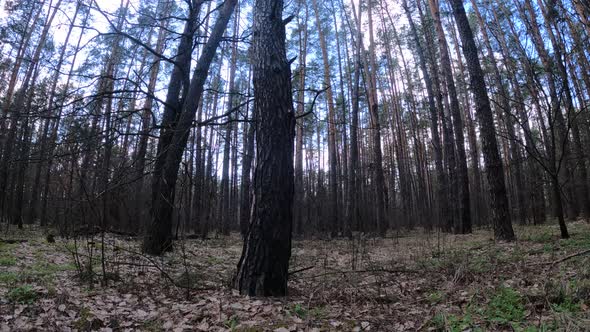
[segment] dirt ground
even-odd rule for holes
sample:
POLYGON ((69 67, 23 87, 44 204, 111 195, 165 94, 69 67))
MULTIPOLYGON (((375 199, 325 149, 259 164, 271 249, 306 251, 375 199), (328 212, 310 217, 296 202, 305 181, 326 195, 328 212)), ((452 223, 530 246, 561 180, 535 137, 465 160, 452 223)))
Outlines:
POLYGON ((590 223, 576 222, 569 224, 572 239, 560 240, 558 228, 552 224, 515 228, 519 239, 516 243, 494 243, 489 230, 479 230, 470 235, 426 234, 420 231, 392 233, 387 239, 368 238, 358 234, 354 240, 294 240, 288 298, 255 298, 241 297, 229 287, 241 250, 241 241, 237 235, 220 239, 178 241, 175 251, 162 258, 147 257, 139 253, 139 240, 107 234, 104 240, 105 262, 101 261, 102 241, 101 236, 75 241, 56 237, 54 244, 47 241, 47 230, 33 228, 3 232, 0 238, 14 243, 0 242, 0 331, 169 331, 495 331, 590 331, 590 223))

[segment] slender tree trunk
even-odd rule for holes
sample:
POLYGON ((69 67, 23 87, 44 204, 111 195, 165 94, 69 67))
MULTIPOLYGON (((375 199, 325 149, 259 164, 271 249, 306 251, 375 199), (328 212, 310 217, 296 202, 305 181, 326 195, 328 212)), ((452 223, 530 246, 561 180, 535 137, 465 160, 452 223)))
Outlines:
POLYGON ((83 5, 80 1, 78 1, 66 35, 64 43, 61 49, 58 61, 55 68, 55 72, 53 75, 46 112, 47 113, 47 117, 44 122, 41 137, 41 144, 39 154, 39 161, 36 168, 31 196, 30 206, 31 210, 29 214, 29 222, 32 223, 39 215, 39 197, 41 186, 41 177, 44 166, 48 158, 47 153, 50 137, 48 137, 53 113, 57 114, 54 104, 57 92, 57 86, 66 54, 67 49, 72 32, 80 10, 83 5))
MULTIPOLYGON (((294 219, 295 233, 299 235, 303 234, 304 230, 303 226, 304 200, 305 195, 303 177, 303 161, 304 119, 302 118, 297 121, 296 130, 295 165, 295 191, 294 214, 294 219)), ((299 6, 304 6, 304 20, 298 23, 299 33, 299 69, 298 78, 299 80, 297 98, 297 114, 302 115, 305 111, 305 103, 306 69, 306 64, 308 41, 308 29, 307 27, 309 15, 309 9, 306 0, 300 2, 299 6)))
POLYGON ((387 195, 385 187, 385 182, 383 170, 383 162, 381 146, 381 134, 379 110, 377 89, 376 82, 377 69, 376 62, 375 45, 373 28, 372 7, 372 1, 368 1, 367 6, 369 29, 369 38, 370 42, 368 56, 366 60, 366 81, 368 85, 367 94, 368 92, 370 121, 372 134, 373 163, 374 171, 373 185, 376 197, 376 222, 378 231, 381 236, 385 236, 388 228, 388 222, 386 214, 386 207, 387 195))
MULTIPOLYGON (((220 10, 218 18, 198 60, 190 83, 187 87, 187 94, 183 101, 182 109, 177 123, 174 127, 166 152, 157 157, 164 159, 161 163, 162 169, 160 177, 154 179, 151 220, 143 245, 143 249, 146 253, 160 255, 166 250, 170 250, 172 245, 171 228, 176 182, 180 164, 188 139, 188 135, 202 95, 210 66, 227 25, 238 0, 226 0, 220 10)), ((190 51, 186 55, 190 57, 190 51)))
POLYGON ((338 227, 338 213, 339 209, 338 194, 338 180, 337 161, 336 138, 336 125, 334 101, 331 79, 331 74, 326 37, 323 30, 317 0, 312 0, 313 7, 315 14, 323 62, 324 76, 324 84, 326 88, 326 96, 328 107, 328 152, 329 174, 329 188, 328 197, 329 203, 327 224, 331 232, 332 237, 336 236, 336 232, 338 227))
POLYGON ((435 190, 437 198, 435 201, 438 203, 439 210, 438 221, 444 216, 444 211, 448 211, 448 198, 444 191, 448 187, 447 178, 443 168, 442 145, 440 140, 438 118, 438 112, 435 101, 435 95, 432 80, 427 66, 427 62, 424 50, 406 0, 403 0, 402 4, 408 20, 415 45, 421 70, 424 78, 424 82, 426 86, 430 116, 430 126, 435 163, 435 170, 437 179, 436 190, 435 190))
POLYGON ((454 135, 454 140, 458 157, 456 167, 458 182, 458 189, 460 205, 460 217, 459 221, 455 223, 454 231, 462 234, 471 233, 471 208, 469 188, 469 182, 465 149, 463 121, 461 115, 460 107, 453 76, 453 72, 447 43, 440 16, 439 0, 429 0, 430 8, 438 38, 442 69, 444 76, 450 102, 450 109, 453 121, 454 135))
MULTIPOLYGON (((231 211, 232 207, 230 203, 230 181, 229 177, 230 159, 230 155, 232 144, 232 133, 233 125, 232 121, 235 117, 230 113, 228 117, 228 122, 225 127, 223 161, 221 183, 221 197, 220 195, 221 203, 221 227, 220 227, 222 235, 229 235, 231 224, 231 211)), ((231 49, 229 75, 229 94, 227 104, 227 113, 233 112, 234 102, 234 94, 236 93, 235 84, 235 75, 237 67, 237 42, 234 42, 231 49)), ((234 40, 238 38, 239 22, 239 16, 237 13, 233 23, 234 27, 233 36, 234 40)))

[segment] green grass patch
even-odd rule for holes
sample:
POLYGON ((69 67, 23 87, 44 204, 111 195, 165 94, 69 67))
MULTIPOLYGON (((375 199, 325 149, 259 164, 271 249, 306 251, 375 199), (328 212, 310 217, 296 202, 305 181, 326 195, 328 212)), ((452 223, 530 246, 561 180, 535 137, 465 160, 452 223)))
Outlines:
POLYGON ((546 297, 550 304, 552 310, 558 313, 577 313, 581 311, 582 304, 590 297, 590 280, 585 279, 581 280, 574 279, 566 283, 558 283, 550 281, 545 284, 546 297))
POLYGON ((8 300, 13 303, 26 304, 32 304, 38 299, 39 295, 30 285, 23 285, 10 289, 7 295, 8 300))
POLYGON ((428 301, 432 304, 434 304, 438 303, 443 300, 444 296, 444 294, 438 291, 435 291, 427 295, 427 297, 428 301))
POLYGON ((2 256, 1 258, 0 256, 0 266, 12 266, 16 265, 16 259, 13 257, 6 256, 2 256))
POLYGON ((308 309, 301 304, 297 303, 292 306, 289 310, 292 316, 296 316, 302 319, 310 318, 318 320, 321 320, 327 317, 327 312, 325 306, 319 306, 308 309))
POLYGON ((325 307, 323 306, 319 306, 309 309, 309 313, 310 317, 312 317, 318 320, 321 320, 326 318, 327 316, 327 311, 325 307))
POLYGON ((214 265, 218 265, 224 262, 221 258, 213 256, 208 256, 207 259, 207 263, 210 264, 214 265))
POLYGON ((524 299, 518 292, 511 288, 507 287, 500 287, 491 298, 487 306, 483 311, 486 320, 504 326, 521 322, 525 317, 525 310, 524 299))
POLYGON ((435 330, 440 331, 459 332, 468 330, 473 332, 478 331, 483 331, 481 328, 476 326, 470 313, 469 312, 464 315, 460 316, 450 314, 438 313, 433 317, 431 321, 431 325, 435 330))
POLYGON ((290 311, 293 314, 297 316, 302 319, 304 319, 307 317, 308 313, 307 311, 301 304, 297 303, 298 304, 293 305, 290 311))
POLYGON ((229 329, 231 331, 235 331, 236 329, 239 324, 239 319, 237 316, 233 315, 231 317, 227 319, 224 323, 225 327, 229 329))
POLYGON ((548 230, 545 230, 541 232, 534 232, 534 230, 532 234, 523 237, 523 240, 538 243, 543 243, 554 242, 555 238, 553 234, 548 230))
POLYGON ((1 271, 3 272, 0 272, 0 284, 12 284, 20 280, 20 278, 18 274, 14 272, 5 271, 1 271))
POLYGON ((587 235, 589 234, 579 234, 578 236, 574 236, 568 239, 564 239, 559 241, 559 243, 562 247, 566 248, 575 249, 590 249, 590 236, 587 235))

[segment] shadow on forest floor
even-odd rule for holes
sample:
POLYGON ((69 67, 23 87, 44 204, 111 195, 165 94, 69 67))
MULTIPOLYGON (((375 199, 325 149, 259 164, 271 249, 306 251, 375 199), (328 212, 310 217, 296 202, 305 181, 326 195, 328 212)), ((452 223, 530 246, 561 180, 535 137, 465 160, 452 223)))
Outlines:
POLYGON ((139 254, 139 242, 135 239, 107 234, 105 238, 105 275, 102 269, 100 236, 76 241, 58 238, 56 243, 47 243, 43 230, 34 227, 1 235, 6 239, 24 239, 28 241, 0 241, 0 330, 57 330, 226 331, 294 331, 298 330, 333 331, 415 331, 514 330, 519 331, 590 330, 590 225, 582 222, 569 223, 572 239, 560 240, 557 226, 516 226, 518 241, 514 243, 494 243, 488 230, 478 230, 471 235, 426 234, 416 231, 379 239, 358 236, 353 240, 310 240, 294 241, 288 297, 281 299, 249 298, 240 296, 228 286, 241 252, 241 241, 237 235, 219 239, 178 241, 175 251, 162 258, 147 257, 139 254))

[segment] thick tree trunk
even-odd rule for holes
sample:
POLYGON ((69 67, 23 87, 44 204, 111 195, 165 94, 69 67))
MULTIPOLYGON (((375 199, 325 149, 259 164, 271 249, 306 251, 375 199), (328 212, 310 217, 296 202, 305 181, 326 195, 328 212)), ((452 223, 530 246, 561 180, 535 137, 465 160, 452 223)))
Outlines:
POLYGON ((257 150, 254 184, 255 193, 252 223, 245 241, 235 280, 235 286, 241 294, 253 296, 283 296, 287 294, 288 269, 291 252, 292 210, 294 190, 293 145, 295 122, 291 85, 291 71, 286 57, 285 38, 285 28, 282 18, 283 0, 256 0, 254 6, 253 42, 251 52, 252 57, 256 120, 257 150))
POLYGON ((482 142, 482 147, 490 191, 490 202, 495 239, 511 241, 515 239, 510 216, 502 162, 499 153, 493 116, 488 95, 486 90, 484 74, 481 68, 473 35, 463 4, 463 0, 451 0, 454 15, 462 41, 463 51, 467 64, 476 105, 476 114, 478 118, 482 142))

